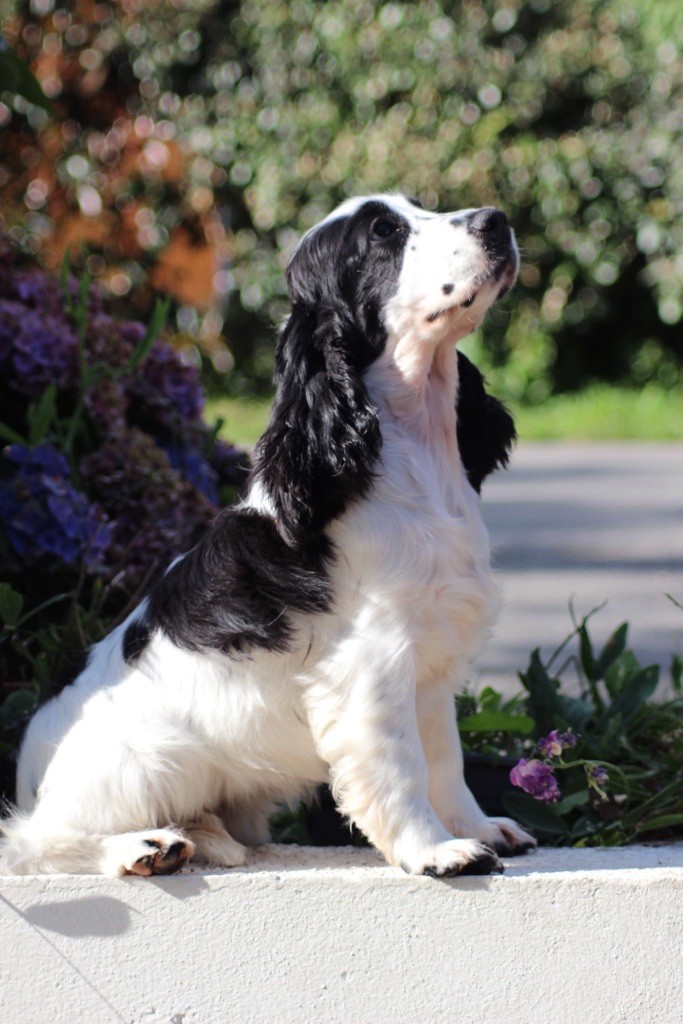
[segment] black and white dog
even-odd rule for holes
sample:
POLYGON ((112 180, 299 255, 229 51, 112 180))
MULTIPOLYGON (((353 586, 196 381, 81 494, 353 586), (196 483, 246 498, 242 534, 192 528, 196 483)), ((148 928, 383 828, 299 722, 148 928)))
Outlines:
POLYGON ((175 871, 190 857, 223 867, 243 864, 247 845, 268 842, 268 816, 277 802, 294 800, 328 778, 341 808, 391 863, 415 874, 451 875, 502 870, 496 853, 521 853, 536 844, 514 821, 486 818, 465 785, 453 698, 488 635, 499 602, 477 493, 485 476, 506 463, 515 429, 503 406, 485 393, 480 373, 456 351, 455 343, 479 325, 490 305, 513 285, 518 264, 516 242, 503 212, 489 208, 436 215, 397 195, 348 200, 303 238, 287 270, 293 308, 276 347, 277 393, 269 425, 258 446, 250 489, 243 503, 220 513, 200 545, 176 561, 129 619, 93 649, 78 679, 37 713, 27 731, 18 767, 18 811, 1 825, 0 870, 9 873, 81 872, 148 875, 175 871))

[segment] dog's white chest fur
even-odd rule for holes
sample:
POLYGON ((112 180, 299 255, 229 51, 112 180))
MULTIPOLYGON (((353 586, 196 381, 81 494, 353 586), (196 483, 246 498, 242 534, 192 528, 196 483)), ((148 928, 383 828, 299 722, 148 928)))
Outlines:
POLYGON ((378 638, 396 632, 397 643, 411 645, 417 684, 449 680, 454 689, 461 685, 469 662, 481 651, 498 608, 498 592, 490 568, 489 538, 481 516, 479 498, 469 484, 458 457, 454 428, 448 432, 448 443, 416 433, 411 425, 382 412, 383 447, 380 468, 370 500, 353 507, 330 530, 337 549, 343 553, 335 572, 339 604, 350 620, 363 622, 368 629, 378 631, 378 638))

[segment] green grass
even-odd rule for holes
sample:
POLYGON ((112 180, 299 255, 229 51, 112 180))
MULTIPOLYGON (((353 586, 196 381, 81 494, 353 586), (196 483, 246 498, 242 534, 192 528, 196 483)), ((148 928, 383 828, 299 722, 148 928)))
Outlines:
POLYGON ((668 390, 654 384, 631 390, 604 385, 594 385, 578 393, 556 396, 535 407, 511 406, 520 440, 542 440, 591 441, 606 440, 683 441, 683 389, 668 390))
POLYGON ((220 436, 238 445, 253 446, 265 429, 272 399, 248 397, 220 397, 207 400, 206 419, 210 423, 222 418, 224 422, 220 430, 220 436))
MULTIPOLYGON (((595 385, 577 394, 556 396, 535 407, 510 405, 521 441, 589 441, 610 440, 683 441, 683 388, 667 391, 655 385, 649 385, 635 391, 603 385, 595 385)), ((210 422, 220 418, 225 420, 220 432, 221 436, 240 445, 253 446, 266 426, 271 399, 240 397, 236 398, 213 398, 208 402, 207 417, 210 422)))

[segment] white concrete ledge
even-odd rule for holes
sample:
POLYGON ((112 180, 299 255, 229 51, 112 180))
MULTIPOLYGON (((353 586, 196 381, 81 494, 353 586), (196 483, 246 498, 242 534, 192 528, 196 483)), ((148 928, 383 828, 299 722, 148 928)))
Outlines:
POLYGON ((248 867, 217 873, 191 869, 178 876, 156 880, 56 876, 0 879, 0 1021, 7 1024, 280 1024, 602 1024, 674 1024, 682 1019, 683 844, 612 850, 542 850, 536 855, 506 862, 506 875, 444 881, 409 877, 385 865, 372 851, 270 847, 255 851, 248 867))

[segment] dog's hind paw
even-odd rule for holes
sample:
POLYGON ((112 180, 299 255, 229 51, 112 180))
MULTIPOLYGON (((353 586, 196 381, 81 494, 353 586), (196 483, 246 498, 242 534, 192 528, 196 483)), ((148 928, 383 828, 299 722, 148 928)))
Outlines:
POLYGON ((180 870, 195 852, 195 845, 180 832, 169 829, 156 829, 143 832, 126 834, 112 837, 107 841, 107 874, 120 876, 129 875, 147 876, 172 874, 180 870))
POLYGON ((487 819, 484 825, 475 833, 477 838, 488 845, 502 856, 516 856, 533 851, 537 848, 537 840, 513 820, 508 818, 495 817, 487 819))

